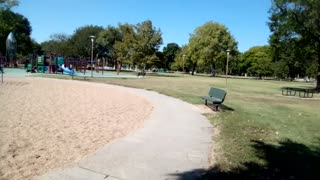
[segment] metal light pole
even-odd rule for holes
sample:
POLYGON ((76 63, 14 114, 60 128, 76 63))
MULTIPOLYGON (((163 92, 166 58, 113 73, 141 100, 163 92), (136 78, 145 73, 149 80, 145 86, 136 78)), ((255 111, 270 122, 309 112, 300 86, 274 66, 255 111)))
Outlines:
POLYGON ((93 78, 93 47, 95 36, 91 35, 93 36, 89 36, 91 39, 92 44, 91 51, 91 78, 93 78))
POLYGON ((229 49, 225 50, 227 51, 227 57, 226 70, 226 87, 227 85, 228 71, 229 55, 231 50, 229 49))

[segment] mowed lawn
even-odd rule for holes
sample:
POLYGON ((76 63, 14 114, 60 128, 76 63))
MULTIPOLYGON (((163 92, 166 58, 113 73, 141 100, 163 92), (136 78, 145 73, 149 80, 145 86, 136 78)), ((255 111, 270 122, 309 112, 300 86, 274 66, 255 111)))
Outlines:
MULTIPOLYGON (((281 96, 281 87, 315 87, 315 84, 309 83, 265 80, 241 79, 235 79, 229 78, 227 86, 227 94, 222 112, 215 115, 208 115, 208 118, 217 129, 218 133, 214 138, 215 146, 214 155, 216 164, 209 170, 203 172, 205 178, 209 179, 214 178, 219 178, 270 179, 295 179, 320 177, 320 95, 316 93, 312 99, 304 99, 296 97, 281 96)), ((210 87, 216 87, 226 89, 226 83, 224 78, 217 78, 201 76, 180 75, 170 74, 162 74, 162 76, 147 76, 144 78, 135 79, 99 78, 88 80, 90 81, 114 84, 151 90, 181 99, 192 104, 203 104, 203 100, 199 97, 207 95, 208 91, 210 87)))

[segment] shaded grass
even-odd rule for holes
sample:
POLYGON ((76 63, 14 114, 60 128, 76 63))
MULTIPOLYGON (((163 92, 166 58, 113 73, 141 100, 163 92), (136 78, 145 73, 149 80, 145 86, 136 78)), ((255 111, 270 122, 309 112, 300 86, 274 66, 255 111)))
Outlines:
MULTIPOLYGON (((155 76, 136 79, 99 78, 86 80, 92 82, 106 83, 152 90, 181 99, 187 102, 195 104, 202 104, 201 96, 207 95, 208 91, 211 86, 227 89, 227 96, 224 105, 232 110, 223 109, 225 111, 215 116, 208 117, 212 124, 220 130, 219 138, 215 139, 220 151, 215 153, 220 154, 216 158, 216 167, 220 167, 211 169, 210 174, 215 178, 217 173, 212 173, 213 171, 224 172, 234 174, 234 171, 242 172, 244 167, 248 169, 247 163, 255 164, 259 169, 268 167, 268 159, 259 155, 257 148, 253 142, 259 142, 268 147, 275 147, 275 149, 283 142, 295 143, 298 147, 302 146, 306 148, 314 148, 315 144, 320 137, 320 95, 316 94, 314 98, 310 99, 302 99, 295 97, 281 96, 281 87, 301 87, 308 88, 315 87, 315 84, 310 84, 294 82, 253 80, 251 79, 228 79, 228 85, 225 84, 225 79, 208 77, 192 76, 182 74, 176 76, 155 76)), ((257 171, 245 171, 249 175, 243 175, 243 178, 247 177, 251 177, 252 173, 259 173, 258 169, 257 171)), ((262 173, 262 176, 268 176, 268 173, 262 173)), ((272 163, 275 163, 273 158, 272 163)))

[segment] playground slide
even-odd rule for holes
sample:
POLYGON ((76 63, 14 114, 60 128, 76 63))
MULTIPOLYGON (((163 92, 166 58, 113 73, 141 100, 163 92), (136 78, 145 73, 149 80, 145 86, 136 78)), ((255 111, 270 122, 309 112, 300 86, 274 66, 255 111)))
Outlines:
POLYGON ((64 66, 64 63, 62 66, 58 66, 63 70, 63 74, 74 75, 75 71, 74 73, 74 70, 70 70, 69 68, 64 66))

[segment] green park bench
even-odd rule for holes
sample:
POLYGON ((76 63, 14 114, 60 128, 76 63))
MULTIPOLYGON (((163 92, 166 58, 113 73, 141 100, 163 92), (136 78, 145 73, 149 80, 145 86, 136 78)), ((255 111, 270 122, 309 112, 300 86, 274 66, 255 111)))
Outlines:
POLYGON ((304 98, 312 98, 313 96, 314 90, 312 89, 301 88, 291 87, 284 87, 280 88, 282 89, 282 95, 287 96, 295 96, 298 91, 299 97, 304 98))
POLYGON ((208 96, 204 96, 201 98, 205 100, 205 105, 208 105, 208 100, 210 103, 211 101, 214 107, 215 107, 215 111, 217 111, 219 106, 223 103, 226 95, 226 91, 217 88, 211 87, 209 91, 208 96))

